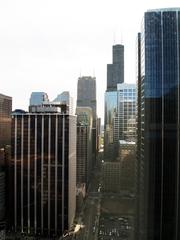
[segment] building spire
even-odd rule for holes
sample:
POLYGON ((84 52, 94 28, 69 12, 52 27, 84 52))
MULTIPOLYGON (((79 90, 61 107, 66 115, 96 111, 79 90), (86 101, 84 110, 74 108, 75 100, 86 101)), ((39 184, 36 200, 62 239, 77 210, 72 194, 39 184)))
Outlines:
POLYGON ((115 46, 116 42, 116 32, 114 30, 113 37, 113 43, 115 46))

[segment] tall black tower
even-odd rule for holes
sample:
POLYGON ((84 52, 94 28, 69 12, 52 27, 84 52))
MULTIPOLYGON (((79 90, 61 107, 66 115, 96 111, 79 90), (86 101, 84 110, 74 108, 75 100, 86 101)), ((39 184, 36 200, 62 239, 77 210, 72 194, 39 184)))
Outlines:
POLYGON ((124 81, 124 46, 119 44, 113 46, 113 63, 107 65, 107 91, 111 91, 115 90, 116 92, 117 88, 117 84, 119 83, 123 83, 124 81))
POLYGON ((138 52, 142 56, 138 57, 141 64, 138 64, 139 68, 138 85, 138 119, 141 118, 138 122, 138 159, 139 165, 138 183, 140 188, 138 193, 139 201, 141 201, 138 219, 139 221, 139 233, 138 240, 170 240, 176 240, 180 239, 180 196, 179 192, 180 180, 179 170, 180 152, 180 136, 179 132, 180 120, 180 24, 180 9, 159 9, 155 10, 150 10, 145 13, 142 32, 139 41, 141 46, 138 52))

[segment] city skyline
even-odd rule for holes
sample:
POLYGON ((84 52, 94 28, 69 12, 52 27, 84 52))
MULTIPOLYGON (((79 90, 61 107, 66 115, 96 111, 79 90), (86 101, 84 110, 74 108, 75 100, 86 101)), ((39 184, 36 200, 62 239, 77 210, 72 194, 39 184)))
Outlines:
POLYGON ((9 3, 0 3, 0 77, 2 81, 0 93, 0 233, 0 239, 54 239, 103 240, 108 239, 141 240, 178 240, 180 236, 180 191, 180 78, 180 6, 167 0, 162 4, 160 0, 137 1, 128 6, 129 1, 122 4, 117 0, 97 1, 69 0, 65 2, 41 0, 29 4, 20 0, 15 1, 9 0, 9 3), (110 44, 111 33, 114 29, 112 42, 110 44))
POLYGON ((50 99, 60 91, 69 90, 76 101, 76 85, 79 77, 85 75, 95 76, 96 78, 98 96, 97 100, 98 104, 98 115, 103 119, 104 103, 104 92, 106 85, 106 64, 112 61, 111 52, 111 47, 115 44, 124 44, 125 48, 125 82, 135 82, 135 54, 136 34, 140 29, 143 13, 148 9, 163 7, 174 7, 178 6, 178 1, 151 1, 131 3, 131 8, 129 8, 129 2, 121 4, 118 0, 110 1, 86 1, 79 0, 75 2, 71 1, 66 1, 66 3, 55 1, 50 4, 46 1, 31 2, 30 4, 24 1, 8 1, 0 3, 0 52, 0 77, 3 82, 1 92, 5 94, 13 97, 13 109, 21 107, 27 111, 29 94, 34 91, 41 91, 48 92, 50 99), (129 15, 133 21, 124 21, 129 15))

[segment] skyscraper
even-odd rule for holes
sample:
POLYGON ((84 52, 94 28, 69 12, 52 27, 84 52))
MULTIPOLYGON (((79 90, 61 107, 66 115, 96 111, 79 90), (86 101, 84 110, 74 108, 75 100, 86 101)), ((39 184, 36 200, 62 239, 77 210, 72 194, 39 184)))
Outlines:
POLYGON ((111 161, 115 158, 116 158, 117 152, 115 149, 117 144, 115 144, 114 137, 114 125, 115 119, 117 116, 117 90, 115 91, 106 91, 105 94, 105 107, 104 126, 104 156, 106 160, 111 161))
POLYGON ((114 140, 114 126, 115 120, 117 116, 117 84, 125 82, 124 81, 124 46, 119 44, 113 46, 113 63, 107 65, 107 89, 105 93, 105 107, 104 128, 104 155, 106 160, 111 160, 111 161, 116 158, 117 154, 117 144, 114 140))
POLYGON ((180 197, 179 188, 180 182, 179 173, 180 167, 179 163, 180 159, 179 143, 180 101, 180 14, 180 9, 157 9, 147 11, 144 16, 142 33, 138 43, 141 43, 141 47, 138 53, 142 55, 138 58, 141 63, 137 65, 141 68, 138 72, 138 86, 138 101, 140 105, 138 109, 138 118, 140 118, 140 126, 138 123, 138 137, 141 141, 138 140, 138 161, 140 162, 139 171, 143 169, 144 173, 139 175, 139 184, 141 189, 139 191, 140 209, 138 218, 139 220, 139 233, 138 240, 144 239, 151 240, 170 240, 168 239, 176 240, 180 239, 180 205, 179 207, 180 197))
POLYGON ((2 230, 4 228, 6 208, 6 204, 5 200, 6 192, 7 187, 5 182, 6 178, 4 167, 1 166, 5 164, 5 150, 4 148, 0 148, 0 163, 1 161, 0 170, 0 230, 2 230))
POLYGON ((121 84, 117 84, 117 114, 115 118, 114 119, 114 141, 122 140, 131 141, 135 141, 136 139, 136 88, 135 84, 131 84, 123 83, 121 84))
POLYGON ((0 94, 0 148, 2 148, 6 145, 10 145, 11 141, 11 121, 12 103, 12 98, 8 96, 6 96, 2 94, 0 94))
POLYGON ((7 144, 9 148, 10 147, 11 141, 11 121, 12 103, 12 99, 11 97, 0 94, 0 229, 4 227, 4 223, 6 210, 6 203, 5 198, 8 188, 7 190, 6 179, 7 175, 5 163, 5 149, 7 148, 7 144))
POLYGON ((96 120, 97 116, 96 109, 96 78, 94 77, 86 76, 82 76, 84 77, 79 77, 78 81, 77 96, 77 107, 90 107, 92 108, 93 116, 93 127, 96 128, 96 120))
POLYGON ((124 46, 119 44, 113 46, 113 63, 107 65, 107 91, 113 91, 117 89, 117 84, 119 83, 123 83, 124 81, 124 46))
POLYGON ((76 198, 76 117, 60 111, 60 106, 50 106, 42 105, 37 111, 29 112, 14 112, 12 122, 12 156, 10 168, 11 173, 10 176, 11 183, 10 196, 10 206, 12 210, 9 217, 9 227, 15 231, 32 235, 39 235, 47 237, 60 236, 64 230, 70 229, 73 223, 75 214, 76 198))
POLYGON ((77 96, 77 107, 89 107, 92 109, 93 119, 92 139, 93 158, 93 165, 95 165, 96 155, 97 142, 96 129, 96 121, 97 117, 96 106, 96 79, 95 77, 87 76, 82 76, 84 77, 79 77, 78 81, 77 96))
POLYGON ((135 240, 143 239, 144 235, 144 231, 145 227, 144 228, 145 211, 144 206, 145 208, 144 199, 145 195, 144 194, 144 184, 145 186, 144 177, 144 173, 145 175, 144 168, 144 162, 142 157, 141 159, 141 140, 142 142, 141 133, 142 133, 141 128, 141 109, 143 108, 144 104, 144 98, 142 98, 141 100, 143 88, 143 83, 141 86, 141 33, 138 33, 137 37, 136 46, 136 75, 137 95, 137 140, 136 161, 136 211, 135 232, 135 240), (141 106, 141 101, 142 99, 142 104, 141 106))
POLYGON ((82 184, 84 185, 85 189, 86 189, 90 180, 90 175, 92 168, 92 109, 89 107, 78 107, 76 108, 77 120, 77 184, 81 185, 82 184))

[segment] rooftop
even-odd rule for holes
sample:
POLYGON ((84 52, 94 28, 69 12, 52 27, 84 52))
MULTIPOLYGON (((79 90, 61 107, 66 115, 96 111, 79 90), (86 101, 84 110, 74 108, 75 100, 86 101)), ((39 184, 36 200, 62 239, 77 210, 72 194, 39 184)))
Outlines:
POLYGON ((169 12, 176 11, 180 11, 180 8, 161 8, 157 9, 150 9, 146 11, 148 12, 169 12))

